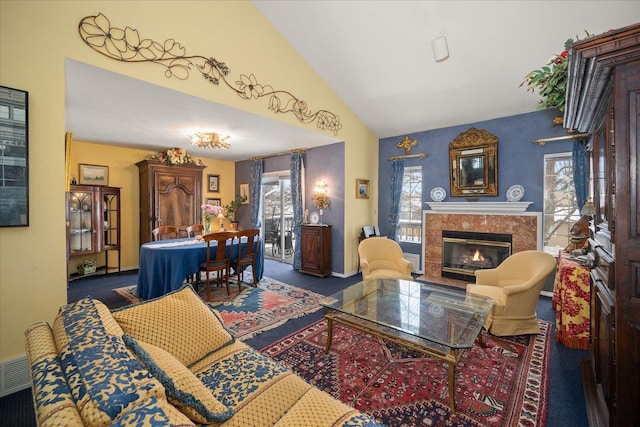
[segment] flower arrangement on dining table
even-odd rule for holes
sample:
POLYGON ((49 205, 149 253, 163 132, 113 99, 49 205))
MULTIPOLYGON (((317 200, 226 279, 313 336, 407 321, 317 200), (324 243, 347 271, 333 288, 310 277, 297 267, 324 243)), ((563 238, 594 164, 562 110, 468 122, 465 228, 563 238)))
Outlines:
POLYGON ((204 230, 204 234, 211 234, 211 224, 213 220, 219 216, 223 211, 222 207, 215 205, 207 204, 203 204, 201 208, 203 212, 204 230))
POLYGON ((175 147, 159 152, 152 157, 152 159, 158 159, 161 163, 165 163, 171 165, 184 165, 196 163, 193 159, 187 152, 184 148, 175 147))

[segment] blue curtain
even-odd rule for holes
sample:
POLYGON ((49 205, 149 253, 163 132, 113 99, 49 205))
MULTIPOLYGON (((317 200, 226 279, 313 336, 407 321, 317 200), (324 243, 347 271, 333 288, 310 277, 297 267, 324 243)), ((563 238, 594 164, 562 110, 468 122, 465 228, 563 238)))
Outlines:
POLYGON ((260 211, 261 191, 261 185, 263 170, 263 159, 251 160, 251 169, 250 192, 251 220, 252 227, 260 227, 258 216, 260 211))
POLYGON ((574 141, 572 154, 573 168, 574 173, 573 178, 577 204, 579 210, 582 209, 588 196, 588 181, 589 177, 588 162, 588 156, 585 144, 581 141, 574 141))
POLYGON ((391 182, 391 202, 389 216, 389 220, 390 226, 389 235, 393 240, 397 240, 397 236, 402 189, 404 173, 404 159, 397 159, 392 161, 391 182))
POLYGON ((293 209, 293 219, 292 230, 296 243, 294 249, 293 268, 299 270, 301 267, 301 251, 300 242, 301 228, 303 220, 303 199, 302 195, 303 191, 302 183, 303 165, 303 153, 299 152, 295 152, 291 154, 290 165, 290 181, 293 209))

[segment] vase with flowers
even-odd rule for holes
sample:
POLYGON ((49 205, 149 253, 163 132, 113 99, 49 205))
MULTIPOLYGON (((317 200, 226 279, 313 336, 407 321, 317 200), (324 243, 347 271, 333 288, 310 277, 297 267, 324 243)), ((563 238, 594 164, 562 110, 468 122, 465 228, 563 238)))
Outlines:
MULTIPOLYGON (((538 94, 542 97, 536 109, 539 110, 549 108, 555 108, 561 112, 564 112, 569 57, 568 50, 569 46, 579 39, 576 36, 576 40, 569 38, 564 44, 564 50, 559 54, 554 54, 546 63, 542 68, 531 71, 527 74, 520 86, 526 86, 528 92, 537 90, 538 94)), ((554 121, 554 125, 562 124, 562 117, 557 117, 554 121)), ((592 36, 585 31, 587 37, 592 36)))
POLYGON ((211 234, 211 225, 213 220, 218 217, 218 215, 222 213, 222 209, 220 206, 208 204, 203 204, 201 208, 203 212, 203 221, 204 229, 203 234, 211 234))

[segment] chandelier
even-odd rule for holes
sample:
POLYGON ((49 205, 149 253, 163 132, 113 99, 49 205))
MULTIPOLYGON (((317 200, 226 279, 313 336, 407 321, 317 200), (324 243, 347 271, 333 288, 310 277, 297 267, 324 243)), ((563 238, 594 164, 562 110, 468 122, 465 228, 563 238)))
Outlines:
POLYGON ((224 149, 230 148, 230 143, 227 142, 230 136, 226 136, 221 138, 219 134, 211 132, 207 133, 197 133, 189 136, 191 145, 201 148, 224 149))

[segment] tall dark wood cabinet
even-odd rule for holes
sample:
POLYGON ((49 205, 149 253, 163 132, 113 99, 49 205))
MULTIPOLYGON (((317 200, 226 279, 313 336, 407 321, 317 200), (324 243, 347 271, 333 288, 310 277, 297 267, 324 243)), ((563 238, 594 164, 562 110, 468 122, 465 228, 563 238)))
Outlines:
POLYGON ((332 227, 329 225, 322 225, 304 224, 301 228, 301 243, 302 261, 301 272, 321 277, 327 276, 331 274, 331 237, 332 227))
POLYGON ((206 166, 190 165, 171 165, 154 160, 145 160, 136 164, 139 169, 140 199, 140 244, 152 241, 152 230, 161 225, 170 225, 184 228, 190 225, 201 223, 202 183, 202 171, 206 166))
POLYGON ((592 225, 591 245, 595 260, 592 277, 590 361, 583 363, 583 380, 590 425, 615 426, 640 425, 640 412, 637 407, 640 397, 640 286, 640 199, 638 190, 640 175, 640 23, 575 43, 569 50, 569 75, 564 127, 590 133, 591 160, 593 175, 593 199, 596 210, 592 225))
POLYGON ((121 259, 120 252, 121 239, 120 202, 120 188, 115 187, 88 185, 71 185, 66 200, 67 253, 69 259, 79 256, 105 252, 105 273, 108 273, 109 265, 109 253, 117 250, 117 271, 120 272, 121 259))

